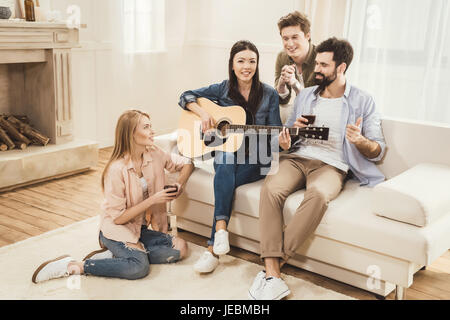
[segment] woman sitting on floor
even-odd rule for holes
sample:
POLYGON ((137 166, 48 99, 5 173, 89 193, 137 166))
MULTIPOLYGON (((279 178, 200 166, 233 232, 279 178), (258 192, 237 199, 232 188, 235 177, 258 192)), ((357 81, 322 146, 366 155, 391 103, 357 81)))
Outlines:
POLYGON ((139 279, 149 275, 149 264, 159 264, 176 262, 185 257, 187 252, 187 243, 182 239, 167 234, 166 203, 178 197, 194 168, 190 160, 174 154, 168 154, 154 145, 153 132, 148 114, 135 110, 131 110, 121 114, 116 127, 114 151, 102 174, 102 186, 104 193, 104 201, 102 207, 99 237, 100 244, 104 249, 88 255, 83 262, 78 262, 70 256, 64 256, 44 263, 33 273, 32 280, 35 283, 76 274, 80 274, 127 279, 139 279), (164 169, 171 171, 181 171, 176 187, 164 189, 165 179, 164 169), (153 230, 149 228, 150 222, 153 230))

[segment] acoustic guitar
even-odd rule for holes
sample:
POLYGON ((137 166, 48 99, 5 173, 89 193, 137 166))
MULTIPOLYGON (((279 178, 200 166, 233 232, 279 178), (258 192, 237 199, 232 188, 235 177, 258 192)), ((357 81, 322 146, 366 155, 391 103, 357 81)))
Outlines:
MULTIPOLYGON (((179 152, 184 156, 190 158, 196 158, 203 157, 214 151, 233 152, 237 151, 241 146, 244 140, 244 134, 274 134, 274 130, 278 135, 284 127, 277 126, 246 125, 247 116, 245 110, 239 106, 234 106, 222 107, 205 98, 197 98, 198 105, 210 114, 214 119, 216 124, 214 128, 205 133, 202 132, 202 123, 200 117, 193 112, 184 110, 183 109, 179 123, 177 143, 179 152)), ((299 136, 310 139, 323 140, 328 140, 329 132, 329 128, 308 126, 304 128, 288 128, 290 136, 299 136)))

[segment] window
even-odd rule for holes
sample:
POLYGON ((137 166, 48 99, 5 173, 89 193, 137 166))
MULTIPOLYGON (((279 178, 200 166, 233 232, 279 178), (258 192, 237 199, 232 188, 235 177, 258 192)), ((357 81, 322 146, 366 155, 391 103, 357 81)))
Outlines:
POLYGON ((125 53, 144 53, 165 50, 165 0, 122 0, 123 7, 124 27, 124 47, 125 53))
POLYGON ((435 0, 408 0, 407 4, 403 1, 391 1, 388 6, 384 0, 367 0, 367 9, 366 26, 364 30, 362 59, 368 61, 374 61, 376 58, 376 53, 381 49, 386 50, 386 57, 389 62, 400 64, 420 64, 425 61, 432 45, 433 47, 433 38, 442 39, 444 48, 444 54, 440 56, 440 60, 434 63, 447 64, 450 53, 450 33, 444 31, 447 23, 441 16, 442 5, 446 2, 436 5, 435 0), (448 39, 443 39, 445 35, 448 39))
POLYGON ((374 95, 378 107, 385 116, 391 117, 438 122, 450 124, 450 79, 448 75, 450 71, 450 0, 350 0, 351 6, 347 20, 346 36, 355 48, 355 56, 353 64, 349 68, 348 76, 351 82, 374 95))

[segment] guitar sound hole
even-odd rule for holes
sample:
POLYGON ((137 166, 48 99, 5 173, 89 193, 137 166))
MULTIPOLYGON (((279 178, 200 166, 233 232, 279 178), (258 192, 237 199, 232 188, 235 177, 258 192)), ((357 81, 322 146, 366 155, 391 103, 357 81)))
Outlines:
POLYGON ((224 121, 220 121, 217 126, 217 133, 219 137, 224 138, 228 135, 226 131, 230 123, 228 121, 222 120, 224 121))
POLYGON ((230 123, 227 120, 223 120, 218 122, 217 126, 215 131, 211 131, 207 133, 204 134, 203 139, 205 145, 209 147, 215 147, 223 145, 226 142, 227 138, 227 127, 230 123))

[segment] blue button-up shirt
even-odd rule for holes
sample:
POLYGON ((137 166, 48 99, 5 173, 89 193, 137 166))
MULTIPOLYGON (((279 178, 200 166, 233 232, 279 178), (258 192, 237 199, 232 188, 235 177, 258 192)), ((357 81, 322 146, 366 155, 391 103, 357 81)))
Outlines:
MULTIPOLYGON (((228 96, 229 88, 229 80, 225 80, 222 82, 198 89, 186 91, 180 97, 179 104, 183 109, 188 110, 186 106, 188 103, 195 102, 200 97, 206 98, 215 102, 222 107, 233 106, 237 104, 228 96)), ((272 87, 264 83, 263 84, 263 96, 256 114, 254 115, 255 125, 278 126, 282 126, 280 115, 279 102, 279 96, 276 90, 272 87)), ((270 151, 266 151, 267 147, 266 139, 259 139, 259 147, 258 154, 267 152, 266 155, 271 155, 270 151)), ((272 150, 278 150, 278 147, 274 147, 278 142, 278 137, 276 134, 271 140, 272 150)))
MULTIPOLYGON (((381 160, 385 153, 386 149, 386 145, 382 130, 380 114, 376 110, 375 102, 371 95, 351 85, 347 82, 343 99, 342 118, 341 126, 342 130, 342 138, 344 158, 355 178, 359 181, 361 185, 367 185, 372 187, 384 181, 385 177, 381 171, 376 167, 375 162, 381 160), (347 140, 346 135, 346 125, 355 124, 357 119, 363 118, 361 132, 364 137, 376 142, 380 145, 382 151, 375 159, 368 159, 360 153, 356 146, 347 140)), ((294 105, 294 109, 286 123, 286 127, 292 127, 297 119, 304 114, 314 114, 314 109, 318 101, 319 96, 314 93, 318 86, 314 86, 302 90, 295 100, 294 105)), ((290 152, 296 151, 301 145, 302 139, 301 139, 291 147, 290 152)))

